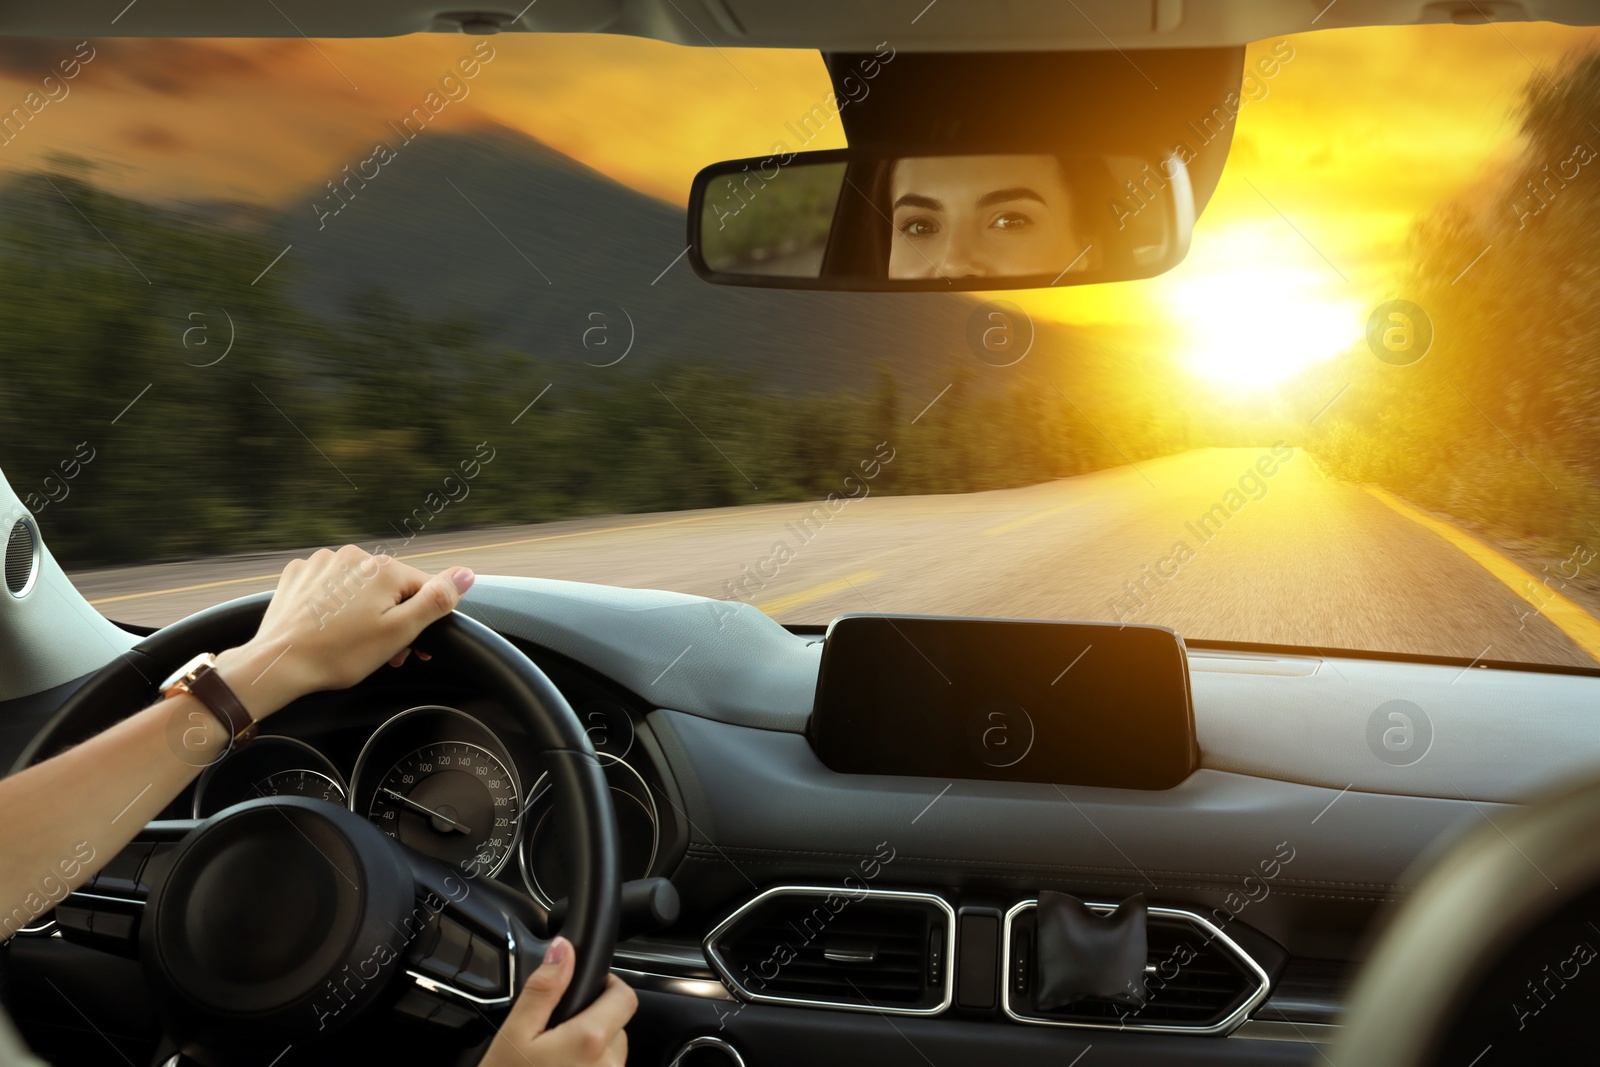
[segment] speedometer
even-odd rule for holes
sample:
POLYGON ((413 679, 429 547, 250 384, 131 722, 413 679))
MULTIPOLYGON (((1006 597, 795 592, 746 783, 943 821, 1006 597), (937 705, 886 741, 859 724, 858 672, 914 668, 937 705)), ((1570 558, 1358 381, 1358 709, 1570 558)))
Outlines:
POLYGON ((385 833, 417 851, 472 873, 492 876, 506 864, 516 837, 520 805, 516 781, 501 759, 482 747, 468 742, 442 741, 423 746, 396 762, 376 785, 367 815, 385 833))

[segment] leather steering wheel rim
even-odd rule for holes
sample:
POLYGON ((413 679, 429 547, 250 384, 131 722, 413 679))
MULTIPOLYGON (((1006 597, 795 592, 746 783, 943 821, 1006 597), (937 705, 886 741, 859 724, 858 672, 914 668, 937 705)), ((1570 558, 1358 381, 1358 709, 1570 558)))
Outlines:
MULTIPOLYGON (((551 772, 558 825, 575 891, 561 932, 575 947, 575 972, 550 1021, 552 1026, 587 1006, 603 991, 614 955, 620 912, 619 838, 604 771, 580 722, 562 694, 535 663, 497 632, 458 611, 427 627, 412 645, 475 679, 521 721, 551 772)), ((107 664, 67 699, 19 756, 14 769, 25 768, 94 735, 154 701, 159 681, 200 651, 217 651, 243 643, 254 635, 273 593, 261 593, 217 605, 162 628, 107 664)))
POLYGON ((1417 1067, 1432 1063, 1486 979, 1523 938, 1600 886, 1600 782, 1587 784, 1518 811, 1484 813, 1492 821, 1468 836, 1432 867, 1387 927, 1351 993, 1331 1062, 1369 1067, 1417 1067))

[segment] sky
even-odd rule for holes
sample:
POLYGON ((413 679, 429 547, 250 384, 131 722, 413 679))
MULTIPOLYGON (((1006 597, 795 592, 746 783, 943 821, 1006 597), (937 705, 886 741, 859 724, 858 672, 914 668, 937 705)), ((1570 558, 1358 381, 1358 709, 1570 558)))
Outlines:
MULTIPOLYGON (((826 100, 831 86, 815 52, 693 48, 605 35, 416 36, 381 40, 176 41, 0 39, 0 107, 8 111, 63 61, 88 56, 57 96, 0 149, 0 169, 31 169, 63 153, 93 161, 101 183, 141 197, 178 200, 222 197, 288 207, 370 154, 375 141, 476 53, 481 60, 431 128, 463 130, 494 123, 520 130, 642 192, 682 205, 695 171, 713 160, 768 153, 777 141, 799 148, 791 124, 826 100)), ((1596 32, 1543 24, 1329 30, 1286 38, 1294 53, 1240 112, 1227 169, 1197 228, 1187 262, 1156 280, 1029 293, 1013 297, 1034 315, 1111 329, 1167 345, 1197 378, 1233 388, 1268 387, 1359 340, 1370 308, 1399 293, 1405 238, 1415 220, 1451 198, 1486 197, 1520 150, 1513 108, 1527 79, 1558 76, 1561 56, 1595 42, 1596 32)), ((805 148, 833 148, 845 144, 836 117, 805 148)), ((1247 64, 1280 45, 1276 39, 1250 47, 1247 64)))
MULTIPOLYGON (((1336 30, 1291 37, 1294 55, 1269 82, 1266 96, 1242 108, 1223 179, 1197 226, 1191 253, 1183 265, 1149 284, 1130 283, 1056 295, 1051 310, 1064 319, 1133 322, 1155 310, 1154 320, 1180 329, 1192 368, 1233 385, 1273 384, 1313 359, 1334 356, 1361 338, 1372 307, 1402 295, 1405 239, 1415 221, 1447 200, 1488 196, 1520 151, 1514 108, 1528 79, 1555 75, 1564 55, 1595 42, 1594 31, 1547 25, 1445 26, 1336 30)), ((1251 47, 1250 56, 1260 55, 1271 41, 1251 47)))

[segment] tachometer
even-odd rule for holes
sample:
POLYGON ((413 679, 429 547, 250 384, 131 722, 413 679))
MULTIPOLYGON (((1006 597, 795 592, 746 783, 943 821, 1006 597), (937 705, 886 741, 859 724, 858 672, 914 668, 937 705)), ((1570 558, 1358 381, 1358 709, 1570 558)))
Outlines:
POLYGON ((306 769, 290 769, 269 774, 254 785, 255 792, 263 796, 300 796, 327 801, 344 807, 346 801, 345 790, 341 784, 325 774, 306 769))
POLYGON ((266 735, 207 767, 196 786, 192 812, 196 818, 205 818, 235 804, 267 796, 304 796, 344 806, 347 801, 344 783, 336 767, 324 754, 303 741, 278 735, 266 735))
POLYGON ((367 815, 384 832, 414 849, 471 873, 493 876, 505 865, 515 840, 520 807, 516 781, 501 759, 482 747, 468 742, 442 741, 423 746, 396 762, 376 785, 367 815))

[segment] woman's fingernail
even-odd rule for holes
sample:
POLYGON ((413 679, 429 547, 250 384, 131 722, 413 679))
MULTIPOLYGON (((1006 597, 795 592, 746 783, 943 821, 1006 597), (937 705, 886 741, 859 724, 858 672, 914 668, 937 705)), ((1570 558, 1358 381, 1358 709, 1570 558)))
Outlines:
POLYGON ((458 591, 463 594, 469 590, 475 580, 475 574, 471 569, 463 567, 456 570, 452 576, 452 580, 458 591))
POLYGON ((570 942, 563 937, 557 936, 548 947, 541 966, 554 967, 564 962, 571 949, 570 942))

